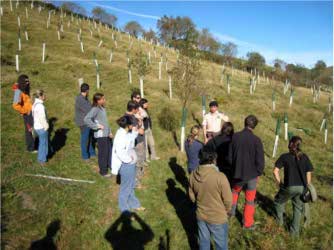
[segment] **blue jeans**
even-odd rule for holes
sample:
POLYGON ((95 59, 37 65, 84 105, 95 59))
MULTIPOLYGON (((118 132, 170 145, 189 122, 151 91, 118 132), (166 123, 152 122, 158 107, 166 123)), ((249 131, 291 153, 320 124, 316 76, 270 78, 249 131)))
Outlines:
POLYGON ((199 249, 202 250, 210 250, 210 236, 212 233, 215 244, 216 250, 227 250, 228 248, 228 225, 227 223, 221 224, 211 224, 201 220, 197 219, 198 228, 199 236, 199 249))
POLYGON ((127 164, 123 163, 121 166, 120 171, 120 177, 121 181, 118 200, 119 200, 119 208, 122 213, 124 212, 128 212, 132 209, 138 208, 141 206, 139 201, 135 195, 135 188, 136 168, 136 164, 127 164))
POLYGON ((91 133, 91 129, 86 126, 82 126, 84 127, 80 127, 81 133, 81 142, 80 140, 81 146, 81 150, 82 158, 84 159, 88 159, 91 157, 97 156, 96 155, 95 150, 94 150, 92 142, 93 138, 91 133))
POLYGON ((47 131, 43 129, 37 129, 36 132, 39 138, 38 155, 38 160, 40 163, 44 163, 47 161, 48 149, 48 131, 47 131))

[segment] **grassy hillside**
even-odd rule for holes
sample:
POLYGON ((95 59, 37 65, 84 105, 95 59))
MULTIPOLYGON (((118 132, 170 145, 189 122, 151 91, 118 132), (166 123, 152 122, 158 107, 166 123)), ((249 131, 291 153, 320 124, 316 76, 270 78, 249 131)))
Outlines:
MULTIPOLYGON (((59 42, 56 33, 59 14, 51 15, 51 26, 46 30, 47 10, 38 11, 36 7, 31 10, 29 5, 20 4, 16 10, 14 3, 12 13, 7 2, 2 2, 3 12, 1 19, 1 130, 2 246, 6 249, 27 249, 33 241, 52 242, 60 249, 109 249, 119 239, 139 249, 145 244, 145 249, 190 249, 194 242, 194 213, 186 194, 187 179, 185 155, 179 152, 171 134, 164 131, 159 127, 157 117, 164 106, 172 106, 181 119, 180 101, 175 97, 171 102, 168 97, 167 71, 163 70, 162 80, 158 80, 158 64, 160 52, 168 54, 170 68, 176 59, 176 53, 157 47, 157 58, 154 58, 153 47, 143 41, 140 46, 146 51, 151 51, 152 61, 152 70, 145 80, 145 97, 150 100, 153 120, 153 129, 160 161, 151 162, 142 181, 146 188, 135 192, 148 211, 137 214, 141 219, 114 232, 120 214, 117 205, 118 184, 102 178, 96 173, 97 159, 85 164, 80 158, 79 130, 74 123, 74 99, 78 92, 78 78, 82 77, 91 87, 91 96, 96 90, 95 66, 92 56, 95 50, 99 64, 102 86, 101 91, 105 94, 107 102, 106 108, 113 133, 117 128, 115 120, 123 114, 132 88, 139 87, 139 79, 134 73, 132 85, 128 84, 126 52, 129 46, 128 35, 117 33, 118 49, 114 46, 111 30, 100 27, 103 45, 97 49, 99 41, 98 32, 92 25, 93 37, 89 33, 87 20, 81 22, 85 53, 81 52, 77 36, 78 25, 75 18, 68 28, 69 16, 64 18, 64 36, 59 42), (35 156, 25 151, 23 120, 11 107, 13 92, 11 88, 21 72, 30 76, 33 91, 40 88, 45 90, 47 97, 46 106, 49 116, 54 122, 51 143, 57 150, 45 168, 39 167, 35 156), (39 174, 94 181, 94 184, 56 181, 28 176, 28 174, 39 174), (22 50, 20 54, 20 73, 15 72, 15 55, 18 47, 17 36, 18 31, 17 14, 21 20, 22 50), (41 62, 43 41, 46 41, 46 62, 41 62), (109 63, 110 47, 114 47, 114 61, 109 63), (29 41, 24 40, 23 26, 27 26, 29 41), (25 16, 25 6, 28 6, 29 18, 25 16)), ((231 95, 227 95, 226 83, 220 83, 221 66, 203 62, 204 73, 207 79, 207 91, 209 96, 218 100, 221 109, 229 115, 237 130, 241 130, 244 117, 252 112, 261 119, 255 133, 263 139, 266 157, 265 175, 259 181, 255 220, 260 224, 255 232, 243 232, 239 219, 233 218, 230 222, 229 245, 231 249, 332 249, 332 124, 330 120, 328 144, 324 145, 323 132, 319 132, 321 120, 328 105, 328 94, 322 93, 319 103, 313 104, 310 89, 296 88, 293 106, 289 108, 289 97, 283 95, 283 83, 273 82, 269 84, 262 80, 258 85, 254 95, 249 96, 249 74, 235 70, 232 77, 231 95), (304 138, 303 150, 310 156, 315 169, 313 180, 319 195, 319 200, 311 205, 312 223, 310 227, 303 230, 300 240, 291 239, 285 229, 278 229, 272 216, 272 200, 277 190, 271 172, 275 159, 271 158, 275 134, 276 117, 288 112, 290 131, 304 138), (273 87, 277 90, 277 109, 274 114, 271 110, 271 97, 273 87), (306 135, 299 127, 311 130, 306 135)), ((187 130, 196 123, 195 119, 201 120, 201 97, 189 106, 187 130)), ((277 154, 285 152, 288 144, 281 137, 277 154)), ((132 55, 139 47, 139 41, 133 40, 132 55)), ((291 205, 287 205, 287 214, 291 219, 291 205)))

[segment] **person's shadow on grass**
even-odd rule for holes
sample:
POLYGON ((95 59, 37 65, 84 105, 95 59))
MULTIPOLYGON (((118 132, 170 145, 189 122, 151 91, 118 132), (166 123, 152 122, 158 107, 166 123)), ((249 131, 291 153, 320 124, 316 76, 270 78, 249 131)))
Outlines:
POLYGON ((182 166, 180 166, 177 162, 177 161, 176 157, 171 157, 169 161, 169 166, 173 173, 174 173, 175 177, 176 180, 182 185, 185 190, 188 190, 189 185, 189 181, 185 171, 182 166))
POLYGON ((60 220, 56 220, 54 221, 48 225, 46 234, 42 239, 35 241, 32 242, 30 248, 28 249, 33 250, 57 250, 57 247, 55 243, 53 238, 55 237, 60 228, 60 220))
POLYGON ((66 145, 67 135, 67 134, 69 130, 68 128, 60 128, 55 131, 54 135, 51 140, 51 135, 54 129, 55 125, 55 124, 58 119, 54 117, 53 117, 49 119, 49 150, 48 159, 51 159, 56 153, 57 152, 66 145))
POLYGON ((176 183, 173 179, 169 178, 166 182, 167 184, 166 195, 169 201, 173 206, 178 217, 185 231, 187 236, 190 249, 195 250, 193 249, 198 249, 197 238, 197 221, 195 211, 195 205, 191 201, 187 194, 181 189, 176 187, 176 183))
POLYGON ((149 225, 144 222, 136 213, 125 213, 127 212, 121 214, 121 215, 110 227, 105 234, 105 238, 111 245, 112 249, 117 250, 144 250, 144 246, 154 238, 154 234, 149 225), (141 229, 135 228, 131 223, 137 221, 141 229))

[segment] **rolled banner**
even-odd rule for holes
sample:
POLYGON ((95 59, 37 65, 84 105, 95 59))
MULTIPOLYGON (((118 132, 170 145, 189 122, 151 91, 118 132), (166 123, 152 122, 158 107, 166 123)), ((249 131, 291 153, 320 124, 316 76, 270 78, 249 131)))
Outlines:
POLYGON ((204 118, 206 111, 206 97, 204 94, 202 97, 202 114, 203 118, 204 118))
POLYGON ((275 111, 276 107, 276 94, 275 90, 273 90, 272 97, 272 110, 275 111))
POLYGON ((324 143, 327 144, 328 134, 327 124, 327 120, 325 120, 324 129, 325 129, 324 134, 324 143))
POLYGON ((184 148, 185 134, 186 116, 187 118, 187 109, 185 108, 183 108, 182 113, 181 131, 181 143, 180 141, 181 147, 181 152, 184 152, 184 148))
POLYGON ((287 113, 284 113, 284 123, 285 131, 284 138, 286 142, 288 139, 288 117, 287 113))
POLYGON ((280 129, 280 119, 278 116, 277 121, 275 135, 275 139, 273 153, 272 157, 274 158, 276 156, 279 139, 280 129))

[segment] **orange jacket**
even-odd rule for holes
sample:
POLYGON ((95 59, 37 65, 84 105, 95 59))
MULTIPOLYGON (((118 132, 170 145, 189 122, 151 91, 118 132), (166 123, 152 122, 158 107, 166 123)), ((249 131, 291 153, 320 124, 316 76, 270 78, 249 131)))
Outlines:
POLYGON ((16 103, 13 103, 13 108, 19 112, 21 114, 27 114, 31 112, 32 108, 32 103, 29 95, 26 94, 22 92, 20 97, 20 101, 16 103))

